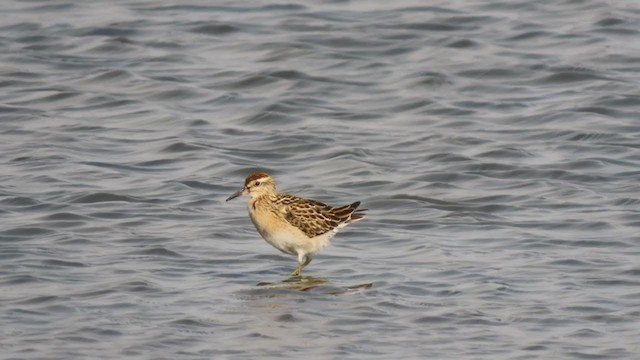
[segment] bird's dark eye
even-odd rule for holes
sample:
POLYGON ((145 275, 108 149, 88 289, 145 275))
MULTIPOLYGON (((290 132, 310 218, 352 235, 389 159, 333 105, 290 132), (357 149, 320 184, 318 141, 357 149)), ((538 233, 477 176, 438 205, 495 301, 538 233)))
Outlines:
POLYGON ((255 184, 255 186, 259 186, 260 185, 260 181, 256 181, 255 184))

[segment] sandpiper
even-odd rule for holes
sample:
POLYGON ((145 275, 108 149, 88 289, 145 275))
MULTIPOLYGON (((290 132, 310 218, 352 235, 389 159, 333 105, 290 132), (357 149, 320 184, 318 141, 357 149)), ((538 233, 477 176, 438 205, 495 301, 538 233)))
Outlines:
POLYGON ((272 177, 265 173, 254 173, 246 178, 243 189, 231 195, 226 201, 245 195, 251 196, 248 205, 249 215, 258 232, 269 244, 284 253, 297 256, 298 266, 291 276, 300 276, 302 269, 310 263, 315 253, 327 245, 332 237, 343 227, 352 222, 360 220, 365 216, 364 209, 356 210, 360 204, 359 200, 351 204, 335 208, 318 201, 298 197, 286 194, 281 194, 276 191, 276 184, 272 177))

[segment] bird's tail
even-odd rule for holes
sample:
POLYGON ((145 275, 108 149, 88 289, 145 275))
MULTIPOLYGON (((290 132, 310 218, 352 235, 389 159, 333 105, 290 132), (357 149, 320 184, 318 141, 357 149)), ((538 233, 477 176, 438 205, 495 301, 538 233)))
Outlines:
POLYGON ((337 208, 332 209, 332 213, 338 217, 339 217, 342 223, 347 223, 354 222, 360 220, 365 217, 366 213, 364 212, 368 209, 356 209, 360 206, 361 202, 357 200, 357 202, 337 208))

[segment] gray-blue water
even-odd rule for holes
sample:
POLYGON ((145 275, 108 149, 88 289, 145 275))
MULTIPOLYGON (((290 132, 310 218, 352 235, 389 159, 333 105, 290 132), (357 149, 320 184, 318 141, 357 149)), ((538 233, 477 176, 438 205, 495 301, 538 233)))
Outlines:
POLYGON ((1 359, 639 359, 640 354, 640 2, 630 0, 486 1, 149 1, 3 0, 0 16, 0 355, 1 359), (243 178, 255 170, 270 171, 283 191, 337 205, 361 200, 369 217, 344 229, 304 272, 319 286, 297 287, 281 283, 295 267, 295 258, 279 253, 260 238, 248 218, 245 200, 225 203, 224 199, 242 186, 243 178))

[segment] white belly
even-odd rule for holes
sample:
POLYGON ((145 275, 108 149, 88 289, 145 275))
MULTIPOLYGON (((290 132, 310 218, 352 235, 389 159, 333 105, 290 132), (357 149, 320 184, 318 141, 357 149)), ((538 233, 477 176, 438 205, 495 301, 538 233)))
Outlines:
POLYGON ((250 205, 249 211, 250 217, 257 230, 264 239, 268 243, 281 252, 292 255, 305 254, 314 254, 328 244, 335 232, 331 232, 312 238, 310 238, 300 230, 283 220, 268 212, 263 212, 253 211, 250 205))

